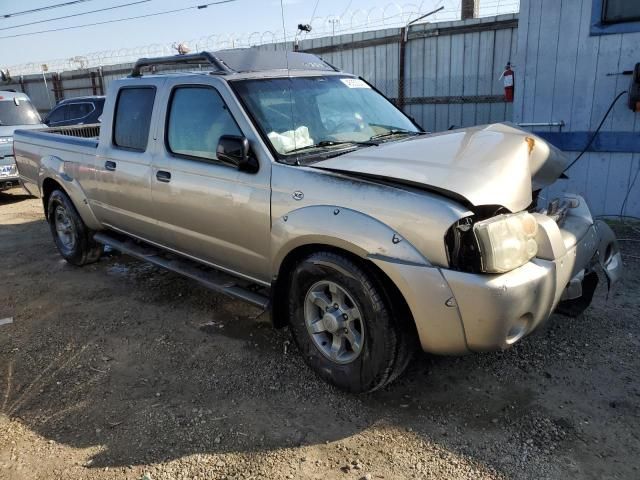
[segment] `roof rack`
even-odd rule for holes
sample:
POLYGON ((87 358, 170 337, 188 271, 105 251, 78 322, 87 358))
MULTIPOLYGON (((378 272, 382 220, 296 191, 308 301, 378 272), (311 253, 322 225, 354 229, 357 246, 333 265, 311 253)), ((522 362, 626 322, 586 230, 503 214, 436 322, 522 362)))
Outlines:
POLYGON ((142 58, 138 59, 133 68, 130 77, 138 77, 142 76, 141 70, 146 67, 161 65, 201 64, 202 63, 207 63, 215 66, 220 73, 232 73, 233 71, 219 59, 209 52, 204 51, 199 53, 150 58, 142 58))

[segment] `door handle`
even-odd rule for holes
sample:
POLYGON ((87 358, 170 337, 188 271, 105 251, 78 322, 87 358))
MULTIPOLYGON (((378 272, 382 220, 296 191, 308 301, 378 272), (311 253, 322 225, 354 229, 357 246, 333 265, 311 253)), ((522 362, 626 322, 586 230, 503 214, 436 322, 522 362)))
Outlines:
POLYGON ((116 162, 107 160, 104 166, 106 170, 111 171, 115 171, 116 169, 116 162))
POLYGON ((158 181, 166 183, 169 183, 171 179, 171 173, 167 171, 158 170, 156 173, 156 177, 158 181))

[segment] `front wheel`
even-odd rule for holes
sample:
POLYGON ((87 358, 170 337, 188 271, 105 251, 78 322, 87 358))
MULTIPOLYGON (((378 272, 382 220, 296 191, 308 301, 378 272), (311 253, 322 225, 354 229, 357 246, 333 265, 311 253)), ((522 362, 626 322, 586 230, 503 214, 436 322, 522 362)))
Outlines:
POLYGON ((56 246, 60 253, 66 261, 74 265, 80 266, 97 261, 102 253, 102 246, 93 240, 92 231, 88 229, 67 195, 58 189, 51 193, 47 205, 47 215, 50 228, 56 246))
POLYGON ((289 321, 293 336, 306 362, 319 376, 343 390, 356 393, 372 391, 382 387, 400 374, 408 363, 413 343, 410 337, 407 318, 394 318, 394 313, 398 312, 382 284, 372 270, 342 254, 331 252, 319 252, 310 255, 299 262, 292 272, 290 280, 289 321))

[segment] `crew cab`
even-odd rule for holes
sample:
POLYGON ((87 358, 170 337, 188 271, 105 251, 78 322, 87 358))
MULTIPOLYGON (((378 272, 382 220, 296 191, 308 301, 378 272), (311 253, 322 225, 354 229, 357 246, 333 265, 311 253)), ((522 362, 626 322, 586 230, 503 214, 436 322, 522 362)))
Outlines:
POLYGON ((263 52, 247 49, 138 60, 129 77, 110 83, 101 125, 17 132, 14 145, 21 181, 32 194, 40 196, 57 249, 68 262, 81 266, 99 259, 103 244, 187 276, 217 290, 270 310, 274 326, 288 325, 304 359, 317 374, 342 389, 354 392, 372 391, 392 381, 404 370, 418 344, 426 352, 450 355, 508 348, 545 323, 555 309, 576 315, 589 305, 601 270, 613 284, 621 276, 621 258, 614 234, 604 222, 594 221, 584 199, 574 194, 543 203, 540 191, 560 177, 568 162, 564 154, 537 136, 505 123, 427 134, 365 80, 339 71, 314 55, 298 52, 263 52), (193 64, 200 70, 162 73, 162 69, 193 64), (151 66, 156 74, 142 74, 151 66))

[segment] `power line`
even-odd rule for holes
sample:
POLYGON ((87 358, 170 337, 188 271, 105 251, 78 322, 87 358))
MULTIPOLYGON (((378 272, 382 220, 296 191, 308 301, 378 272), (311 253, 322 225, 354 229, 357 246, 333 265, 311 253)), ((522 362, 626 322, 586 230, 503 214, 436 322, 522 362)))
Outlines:
POLYGON ((316 0, 316 3, 313 10, 309 24, 311 24, 315 16, 316 11, 320 0, 316 0))
POLYGON ((200 10, 209 7, 207 6, 229 3, 237 1, 238 0, 220 0, 218 1, 194 6, 171 10, 136 16, 128 17, 93 23, 59 28, 26 33, 3 36, 0 37, 2 39, 14 38, 39 34, 62 31, 81 28, 119 22, 157 16, 174 13, 196 9, 200 10))
POLYGON ((28 14, 34 13, 47 10, 68 6, 81 3, 84 3, 93 0, 75 0, 67 2, 53 5, 23 11, 0 15, 4 18, 8 18, 28 14))
POLYGON ((343 12, 339 17, 340 18, 344 17, 346 14, 348 10, 353 2, 353 0, 350 0, 347 5, 343 12))
POLYGON ((0 28, 0 31, 12 29, 43 23, 59 20, 100 12, 107 11, 148 2, 152 0, 140 0, 138 1, 104 8, 80 13, 47 19, 23 24, 15 25, 3 28, 0 28))

